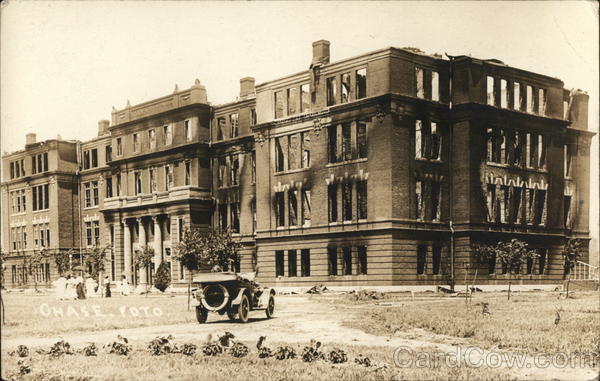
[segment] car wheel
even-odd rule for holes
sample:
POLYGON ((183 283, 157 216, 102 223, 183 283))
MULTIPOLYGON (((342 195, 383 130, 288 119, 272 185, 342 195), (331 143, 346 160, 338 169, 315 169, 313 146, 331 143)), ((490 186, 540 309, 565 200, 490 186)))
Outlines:
POLYGON ((245 323, 248 322, 248 318, 250 307, 249 300, 246 294, 242 295, 242 296, 240 304, 238 308, 238 316, 241 323, 245 323))
POLYGON ((274 296, 272 294, 269 298, 267 307, 265 311, 266 313, 267 318, 272 318, 274 314, 275 302, 274 296))
POLYGON ((206 322, 207 320, 208 311, 202 307, 200 306, 196 306, 196 317, 199 323, 202 324, 206 322))

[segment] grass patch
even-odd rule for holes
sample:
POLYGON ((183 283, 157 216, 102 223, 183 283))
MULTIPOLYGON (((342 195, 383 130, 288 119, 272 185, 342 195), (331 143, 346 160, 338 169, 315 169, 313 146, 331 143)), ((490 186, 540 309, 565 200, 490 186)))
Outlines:
POLYGON ((600 347, 600 335, 599 302, 597 293, 579 294, 577 299, 567 300, 557 298, 555 293, 515 293, 509 302, 506 298, 506 294, 496 293, 494 294, 480 294, 473 298, 471 305, 465 305, 464 299, 442 297, 429 300, 424 299, 396 298, 400 305, 372 308, 363 316, 343 324, 377 335, 390 335, 419 327, 429 332, 466 339, 469 343, 489 349, 495 348, 525 351, 529 353, 543 352, 548 353, 564 352, 568 354, 599 351, 600 347), (484 316, 482 303, 489 303, 490 315, 484 316), (561 308, 559 325, 555 325, 556 311, 561 308))
MULTIPOLYGON (((438 380, 509 380, 516 379, 509 372, 497 369, 485 368, 449 368, 443 365, 437 368, 395 368, 392 359, 393 349, 383 350, 377 347, 349 346, 344 348, 348 355, 348 363, 336 365, 323 361, 305 363, 299 358, 291 360, 259 359, 254 345, 250 345, 250 352, 247 357, 236 358, 227 353, 212 357, 197 353, 192 356, 185 356, 181 354, 171 354, 160 356, 152 356, 148 350, 137 346, 129 356, 120 356, 108 354, 101 350, 96 357, 87 357, 80 354, 66 355, 56 358, 35 353, 27 360, 31 372, 20 378, 25 380, 70 379, 127 380, 163 380, 167 379, 190 380, 196 379, 211 380, 264 380, 268 381, 289 380, 330 380, 334 379, 347 380, 413 380, 417 379, 438 380), (369 368, 355 364, 353 359, 361 354, 377 362, 384 362, 388 364, 387 368, 369 368)), ((15 356, 2 356, 2 377, 7 378, 19 369, 18 361, 22 360, 15 356)), ((270 348, 275 348, 282 343, 269 343, 270 348)), ((301 352, 302 345, 295 345, 296 352, 301 352)), ((325 345, 325 350, 330 350, 333 346, 325 345)))

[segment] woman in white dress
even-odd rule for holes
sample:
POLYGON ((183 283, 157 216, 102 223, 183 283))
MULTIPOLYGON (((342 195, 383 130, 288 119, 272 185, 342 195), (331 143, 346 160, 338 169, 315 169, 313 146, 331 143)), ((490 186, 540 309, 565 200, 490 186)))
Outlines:
POLYGON ((96 293, 95 288, 96 290, 97 283, 92 277, 88 275, 85 281, 86 296, 89 297, 95 297, 96 293))
POLYGON ((55 291, 56 299, 59 300, 63 300, 65 297, 66 282, 67 282, 66 278, 61 275, 60 277, 53 282, 53 286, 55 287, 55 291))
POLYGON ((122 295, 126 296, 129 295, 130 291, 129 288, 129 284, 126 276, 124 274, 122 277, 121 287, 121 291, 122 295))
POLYGON ((66 300, 72 300, 77 299, 76 288, 77 281, 75 277, 71 275, 67 275, 65 297, 66 300))

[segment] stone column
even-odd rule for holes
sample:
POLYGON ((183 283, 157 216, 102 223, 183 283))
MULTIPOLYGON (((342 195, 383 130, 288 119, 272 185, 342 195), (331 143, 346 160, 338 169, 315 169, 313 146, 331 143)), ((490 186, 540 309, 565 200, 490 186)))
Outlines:
POLYGON ((123 219, 122 222, 124 229, 123 239, 124 243, 124 268, 123 273, 127 278, 128 281, 131 285, 132 281, 131 275, 132 259, 132 246, 130 226, 128 224, 126 219, 123 219))
POLYGON ((154 216, 152 217, 154 224, 154 248, 155 252, 154 256, 155 274, 162 260, 162 250, 163 252, 162 243, 162 236, 161 225, 160 220, 158 216, 154 216))
MULTIPOLYGON (((142 218, 136 218, 139 225, 139 250, 141 251, 147 249, 146 232, 146 228, 144 222, 142 218)), ((145 266, 139 269, 140 279, 140 285, 147 285, 147 267, 145 266)))

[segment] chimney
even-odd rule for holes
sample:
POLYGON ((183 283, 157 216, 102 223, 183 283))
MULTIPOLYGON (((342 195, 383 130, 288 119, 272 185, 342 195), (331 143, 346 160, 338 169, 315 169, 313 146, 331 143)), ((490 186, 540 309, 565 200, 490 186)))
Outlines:
POLYGON ((240 97, 244 97, 248 95, 253 94, 255 91, 255 78, 251 77, 245 77, 241 79, 240 80, 240 97))
POLYGON ((26 134, 26 146, 35 144, 36 142, 36 133, 30 133, 26 134))
POLYGON ((320 40, 312 43, 313 53, 312 64, 320 63, 321 64, 328 64, 330 57, 330 42, 326 40, 320 40))
POLYGON ((109 120, 101 120, 99 121, 98 122, 98 136, 100 136, 104 135, 108 133, 108 128, 110 124, 109 120))

